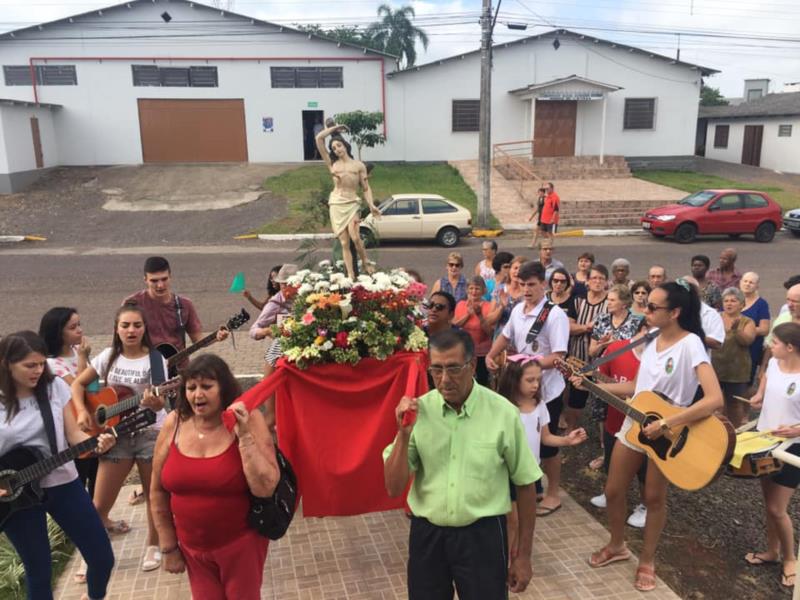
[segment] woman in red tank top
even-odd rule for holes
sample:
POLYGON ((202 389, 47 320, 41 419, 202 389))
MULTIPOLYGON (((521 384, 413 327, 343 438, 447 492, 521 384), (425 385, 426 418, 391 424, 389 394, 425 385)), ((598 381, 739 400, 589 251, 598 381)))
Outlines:
POLYGON ((232 407, 238 421, 232 433, 222 423, 222 413, 242 392, 225 361, 208 353, 193 360, 183 373, 184 379, 177 410, 168 415, 156 444, 151 492, 152 511, 161 544, 163 565, 166 571, 177 574, 187 569, 193 598, 207 600, 259 600, 268 540, 248 527, 246 520, 250 504, 250 494, 260 497, 271 496, 280 478, 272 438, 260 410, 248 413, 240 402, 232 407))

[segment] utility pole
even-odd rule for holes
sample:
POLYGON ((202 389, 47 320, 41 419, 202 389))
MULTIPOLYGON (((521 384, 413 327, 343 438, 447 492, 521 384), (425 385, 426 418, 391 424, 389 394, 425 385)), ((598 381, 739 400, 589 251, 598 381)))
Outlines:
POLYGON ((483 228, 488 227, 490 210, 491 157, 491 59, 492 17, 491 0, 482 0, 481 37, 480 107, 479 112, 479 176, 480 192, 478 196, 478 227, 483 228))

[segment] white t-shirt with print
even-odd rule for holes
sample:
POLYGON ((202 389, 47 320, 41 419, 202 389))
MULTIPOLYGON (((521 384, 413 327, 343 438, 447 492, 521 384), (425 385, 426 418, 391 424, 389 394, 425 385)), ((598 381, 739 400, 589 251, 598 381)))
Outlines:
POLYGON ((528 444, 538 463, 541 463, 540 455, 541 439, 541 432, 544 427, 547 427, 550 422, 549 412, 545 402, 540 402, 533 411, 528 413, 520 411, 520 415, 526 435, 528 444))
MULTIPOLYGON (((109 371, 106 382, 106 386, 118 385, 125 386, 133 390, 134 394, 140 394, 151 385, 150 370, 151 372, 149 354, 136 359, 130 359, 119 355, 109 371)), ((108 347, 91 360, 91 365, 101 378, 105 374, 112 349, 108 347)), ((157 419, 154 427, 159 430, 166 416, 166 411, 163 409, 157 412, 157 419)), ((168 372, 166 360, 162 358, 164 373, 168 372)))
MULTIPOLYGON (((524 313, 525 303, 521 302, 514 307, 508 321, 502 331, 502 335, 507 338, 514 347, 517 353, 531 355, 546 355, 557 352, 567 352, 569 337, 569 321, 565 312, 559 306, 553 306, 543 326, 536 339, 536 350, 526 341, 527 335, 545 304, 547 298, 543 298, 531 311, 524 313)), ((559 398, 565 387, 564 379, 556 369, 544 369, 541 384, 541 397, 547 402, 559 398)))
MULTIPOLYGON (((782 425, 794 425, 800 422, 800 373, 785 373, 780 368, 777 359, 771 358, 768 363, 765 375, 767 379, 762 410, 758 419, 757 430, 764 431, 774 429, 782 425)), ((798 438, 796 443, 800 443, 798 438)))
POLYGON ((642 354, 636 384, 635 393, 646 391, 659 392, 667 397, 672 404, 683 407, 691 405, 699 384, 695 369, 700 364, 710 362, 704 344, 697 335, 690 333, 668 348, 659 352, 657 348, 658 339, 652 341, 645 348, 642 354))
POLYGON ((74 377, 77 375, 78 365, 78 352, 73 348, 71 357, 48 357, 47 360, 48 366, 53 374, 59 377, 74 377))
MULTIPOLYGON (((43 420, 34 395, 19 399, 19 410, 8 423, 6 408, 0 402, 0 456, 19 446, 29 446, 37 449, 45 456, 52 455, 43 420)), ((63 411, 71 399, 71 389, 61 378, 55 377, 48 387, 48 392, 55 431, 57 448, 60 453, 68 447, 65 436, 63 411)), ((78 477, 74 462, 70 461, 54 470, 40 480, 41 487, 47 488, 69 483, 78 477)))

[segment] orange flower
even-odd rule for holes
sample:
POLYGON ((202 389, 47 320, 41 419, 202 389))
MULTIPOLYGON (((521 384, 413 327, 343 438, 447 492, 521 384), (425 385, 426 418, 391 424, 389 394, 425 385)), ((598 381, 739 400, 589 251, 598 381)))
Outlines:
POLYGON ((317 307, 323 309, 338 306, 342 298, 341 294, 335 293, 324 296, 317 301, 317 307))

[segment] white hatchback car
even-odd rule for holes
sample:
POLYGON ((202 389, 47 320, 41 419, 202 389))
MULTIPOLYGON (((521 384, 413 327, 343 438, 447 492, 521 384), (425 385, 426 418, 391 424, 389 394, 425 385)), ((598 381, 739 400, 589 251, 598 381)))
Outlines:
POLYGON ((436 194, 394 194, 378 205, 382 217, 376 219, 371 214, 364 218, 360 225, 361 236, 367 246, 375 245, 376 240, 419 239, 435 239, 438 244, 445 247, 452 247, 457 245, 461 236, 472 232, 471 213, 466 209, 436 194))

